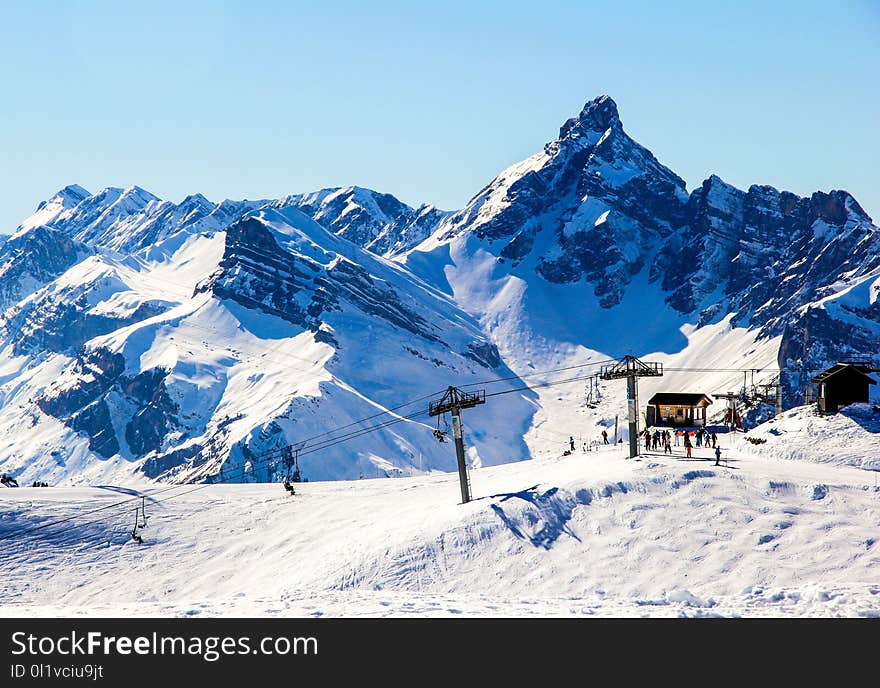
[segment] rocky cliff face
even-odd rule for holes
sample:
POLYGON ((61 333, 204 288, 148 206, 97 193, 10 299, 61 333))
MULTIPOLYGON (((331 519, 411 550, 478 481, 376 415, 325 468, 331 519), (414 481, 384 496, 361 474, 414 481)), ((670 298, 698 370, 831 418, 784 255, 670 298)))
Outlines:
POLYGON ((615 102, 605 95, 587 103, 578 117, 566 121, 557 137, 534 156, 505 170, 458 212, 444 219, 435 235, 406 259, 418 265, 420 251, 433 251, 438 245, 477 240, 466 253, 480 250, 495 257, 494 276, 515 275, 520 281, 589 287, 598 309, 613 311, 632 290, 637 276, 662 293, 664 302, 685 321, 707 326, 733 313, 731 325, 758 329, 762 337, 784 337, 779 363, 821 369, 843 350, 876 355, 876 294, 866 294, 856 316, 851 305, 833 307, 839 296, 875 279, 880 268, 880 232, 854 198, 845 191, 817 192, 806 198, 758 184, 743 192, 713 175, 688 195, 683 181, 625 133, 615 102), (834 342, 835 333, 850 335, 844 348, 834 342), (809 327, 812 320, 826 322, 822 327, 809 327))
POLYGON ((845 275, 850 279, 878 268, 880 237, 870 219, 847 192, 815 193, 808 199, 765 186, 753 186, 745 193, 713 176, 692 194, 688 207, 687 223, 658 255, 652 273, 669 293, 669 302, 684 314, 706 308, 701 317, 704 322, 730 311, 736 312, 735 323, 762 327, 769 336, 781 333, 789 319, 798 309, 831 293, 827 290, 845 275))
POLYGON ((37 289, 63 273, 69 268, 90 253, 87 247, 72 240, 62 233, 43 226, 38 226, 31 229, 20 231, 0 245, 0 312, 17 303, 37 289))
POLYGON ((399 256, 428 238, 437 228, 444 219, 452 214, 447 211, 442 211, 431 205, 423 205, 416 209, 403 214, 382 228, 377 236, 365 245, 365 248, 379 255, 391 257, 399 256))
POLYGON ((363 267, 343 256, 321 252, 313 245, 309 255, 283 249, 265 223, 256 218, 248 218, 235 223, 227 229, 224 255, 215 274, 197 288, 196 292, 209 291, 219 298, 233 300, 248 308, 254 308, 279 317, 293 324, 316 333, 321 332, 322 315, 329 311, 341 311, 343 301, 371 317, 380 318, 404 330, 433 341, 439 340, 425 319, 405 305, 393 287, 375 278, 363 267))
POLYGON ((176 422, 177 407, 167 394, 165 379, 169 371, 156 367, 134 375, 126 375, 125 357, 102 348, 94 348, 77 356, 66 379, 45 392, 36 399, 37 406, 44 412, 60 420, 73 430, 89 437, 89 448, 97 455, 106 459, 121 453, 130 458, 142 456, 161 449, 163 441, 176 422))

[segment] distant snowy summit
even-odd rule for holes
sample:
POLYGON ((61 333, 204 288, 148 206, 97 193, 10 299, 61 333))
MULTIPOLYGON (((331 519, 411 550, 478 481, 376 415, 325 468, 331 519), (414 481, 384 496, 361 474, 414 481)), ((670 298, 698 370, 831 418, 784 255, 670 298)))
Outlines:
POLYGON ((439 222, 448 214, 429 205, 412 208, 390 195, 359 187, 333 188, 275 199, 212 202, 199 193, 188 196, 179 204, 164 200, 137 186, 122 188, 108 187, 93 195, 76 184, 66 187, 39 205, 36 212, 21 223, 15 234, 20 234, 36 227, 43 226, 61 231, 71 239, 105 251, 132 252, 153 245, 181 231, 195 232, 220 230, 259 208, 272 207, 279 209, 294 207, 304 212, 331 232, 381 255, 394 255, 414 246, 431 234, 439 222))

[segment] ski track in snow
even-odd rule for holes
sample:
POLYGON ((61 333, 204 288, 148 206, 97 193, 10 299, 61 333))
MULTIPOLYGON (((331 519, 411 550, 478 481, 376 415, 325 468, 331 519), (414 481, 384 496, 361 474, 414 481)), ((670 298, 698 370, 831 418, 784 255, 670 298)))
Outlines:
MULTIPOLYGON (((130 542, 131 504, 111 511, 111 519, 90 525, 88 516, 7 542, 0 563, 0 614, 39 616, 370 616, 880 616, 879 544, 880 496, 876 472, 845 466, 756 456, 742 436, 720 436, 726 461, 716 467, 708 449, 696 448, 694 460, 652 453, 635 460, 624 459, 623 447, 473 470, 474 502, 458 505, 457 475, 447 474, 395 479, 304 483, 292 499, 277 485, 214 485, 166 502, 148 503, 143 546, 130 542)), ((0 491, 0 533, 121 499, 118 491, 92 488, 19 488, 0 491)))

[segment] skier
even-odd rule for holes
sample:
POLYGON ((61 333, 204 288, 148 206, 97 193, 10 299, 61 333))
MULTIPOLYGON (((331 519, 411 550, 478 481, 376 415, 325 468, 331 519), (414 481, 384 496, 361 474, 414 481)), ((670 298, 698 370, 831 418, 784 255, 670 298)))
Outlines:
POLYGON ((574 452, 575 448, 575 442, 573 436, 570 436, 570 448, 571 452, 574 452))
POLYGON ((716 464, 714 465, 718 466, 720 465, 721 449, 720 447, 715 447, 716 464))
POLYGON ((587 453, 588 449, 587 447, 587 443, 585 441, 583 444, 583 452, 586 453, 587 453))
POLYGON ((646 428, 644 432, 645 448, 646 451, 650 451, 651 446, 650 448, 651 436, 649 430, 646 428))
POLYGON ((672 454, 671 439, 669 431, 665 431, 663 438, 664 449, 664 453, 672 454))
POLYGON ((684 433, 684 446, 686 449, 686 456, 691 459, 692 455, 692 444, 689 432, 685 430, 684 433))
POLYGON ((715 448, 717 443, 717 436, 714 430, 711 434, 712 447, 715 448))
POLYGON ((681 445, 680 444, 680 438, 682 433, 680 430, 676 430, 678 431, 675 431, 675 438, 674 443, 676 447, 681 445))
POLYGON ((609 444, 607 431, 603 429, 602 433, 603 443, 607 445, 608 444, 609 444))

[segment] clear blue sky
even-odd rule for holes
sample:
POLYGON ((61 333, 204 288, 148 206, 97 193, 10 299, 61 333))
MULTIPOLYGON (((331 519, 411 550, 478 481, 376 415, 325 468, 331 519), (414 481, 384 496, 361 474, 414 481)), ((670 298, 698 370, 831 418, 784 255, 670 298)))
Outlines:
POLYGON ((849 189, 877 221, 880 213, 880 0, 798 1, 680 2, 495 1, 397 2, 198 2, 14 2, 0 3, 0 231, 11 231, 41 200, 73 181, 90 189, 137 184, 174 201, 199 190, 211 199, 271 197, 329 186, 356 184, 390 192, 410 203, 431 202, 443 208, 458 208, 504 167, 537 151, 588 99, 606 92, 617 101, 626 130, 694 187, 713 172, 742 188, 763 182, 801 194, 834 188, 849 189))

